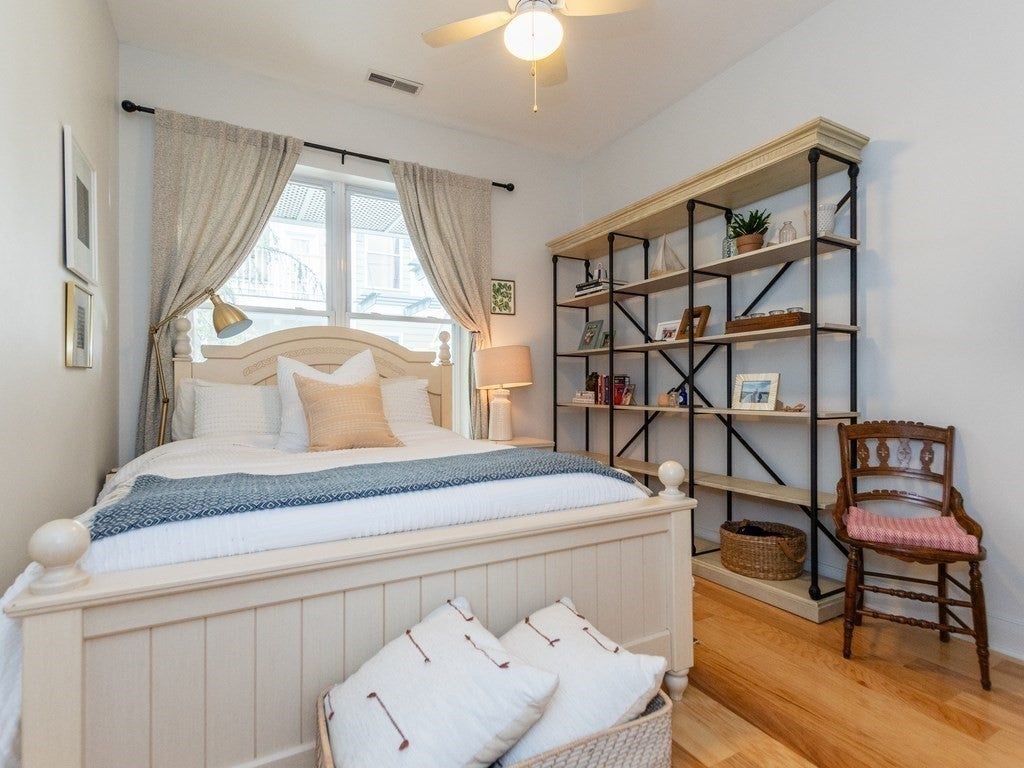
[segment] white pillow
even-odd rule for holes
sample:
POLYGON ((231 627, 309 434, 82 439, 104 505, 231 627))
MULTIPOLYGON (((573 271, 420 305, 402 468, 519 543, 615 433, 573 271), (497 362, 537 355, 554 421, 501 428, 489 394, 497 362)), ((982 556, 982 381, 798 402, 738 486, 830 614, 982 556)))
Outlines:
POLYGON ((195 379, 193 383, 194 397, 194 437, 249 434, 276 434, 280 423, 280 399, 276 387, 253 385, 212 383, 195 379))
POLYGON ((559 675, 559 686, 543 716, 499 762, 504 766, 509 766, 570 742, 633 719, 640 714, 659 689, 667 664, 665 658, 630 653, 596 630, 585 618, 578 614, 570 599, 563 598, 559 602, 538 611, 518 623, 501 638, 502 645, 512 654, 535 666, 555 672, 559 675))
POLYGON ((557 675, 529 666, 506 652, 492 634, 473 617, 467 600, 456 597, 387 645, 344 682, 332 688, 323 700, 334 761, 338 768, 436 768, 440 766, 467 766, 485 768, 509 748, 541 715, 558 683, 557 675))
POLYGON ((371 350, 364 350, 346 361, 334 371, 328 374, 295 360, 284 357, 277 357, 277 384, 281 405, 280 432, 276 448, 280 450, 293 452, 306 451, 309 443, 308 428, 304 411, 296 387, 293 374, 297 373, 303 377, 325 382, 344 385, 355 384, 377 373, 371 350))
POLYGON ((400 421, 430 424, 434 423, 427 387, 427 380, 407 377, 381 379, 384 414, 388 422, 400 421))
POLYGON ((201 380, 192 378, 186 378, 180 380, 176 383, 171 420, 171 440, 175 441, 194 437, 195 393, 194 385, 201 380))

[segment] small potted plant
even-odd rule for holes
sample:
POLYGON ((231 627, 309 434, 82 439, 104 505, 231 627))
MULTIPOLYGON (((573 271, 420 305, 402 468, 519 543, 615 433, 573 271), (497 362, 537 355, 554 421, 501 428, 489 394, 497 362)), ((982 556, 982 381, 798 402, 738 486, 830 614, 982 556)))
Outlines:
POLYGON ((764 236, 767 232, 769 227, 770 213, 766 210, 753 209, 743 214, 735 215, 730 222, 729 236, 735 239, 738 253, 743 253, 759 249, 763 246, 764 236))

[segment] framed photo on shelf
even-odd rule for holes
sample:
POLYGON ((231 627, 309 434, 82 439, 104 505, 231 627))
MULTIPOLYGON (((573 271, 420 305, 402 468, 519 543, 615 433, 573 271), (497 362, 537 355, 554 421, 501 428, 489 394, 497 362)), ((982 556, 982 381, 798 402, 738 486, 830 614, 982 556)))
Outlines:
POLYGON ((655 330, 654 341, 667 341, 675 339, 680 323, 679 321, 664 321, 658 323, 655 330))
POLYGON ((510 315, 515 315, 515 283, 513 280, 497 279, 492 279, 491 284, 491 314, 510 315))
POLYGON ((614 337, 615 332, 613 331, 611 332, 603 332, 601 335, 601 339, 600 343, 597 348, 609 348, 614 337))
POLYGON ((703 336, 705 330, 709 319, 711 309, 710 305, 693 306, 692 313, 689 307, 684 312, 678 326, 675 337, 680 340, 688 338, 689 330, 691 323, 693 323, 693 337, 696 338, 703 336))
POLYGON ((96 196, 97 173, 72 134, 71 126, 63 125, 65 263, 66 268, 90 284, 98 284, 98 267, 97 234, 98 226, 96 196))
POLYGON ((753 374, 737 374, 735 378, 732 399, 731 408, 741 410, 758 410, 775 411, 778 399, 779 373, 757 373, 753 374))
POLYGON ((93 294, 76 283, 69 280, 66 285, 65 367, 91 368, 93 364, 92 304, 93 294))
POLYGON ((579 350, 597 349, 602 339, 603 320, 594 320, 586 323, 582 332, 578 347, 579 350))

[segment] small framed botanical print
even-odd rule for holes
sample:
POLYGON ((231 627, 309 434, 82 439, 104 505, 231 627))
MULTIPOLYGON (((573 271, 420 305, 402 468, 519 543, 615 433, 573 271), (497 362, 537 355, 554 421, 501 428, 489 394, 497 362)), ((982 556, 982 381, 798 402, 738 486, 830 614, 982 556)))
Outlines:
POLYGON ((65 254, 65 267, 90 284, 98 284, 98 273, 97 233, 98 227, 96 194, 97 180, 96 171, 73 136, 69 125, 63 127, 65 254))
POLYGON ((491 314, 515 315, 515 282, 511 280, 497 279, 492 279, 491 284, 491 314))

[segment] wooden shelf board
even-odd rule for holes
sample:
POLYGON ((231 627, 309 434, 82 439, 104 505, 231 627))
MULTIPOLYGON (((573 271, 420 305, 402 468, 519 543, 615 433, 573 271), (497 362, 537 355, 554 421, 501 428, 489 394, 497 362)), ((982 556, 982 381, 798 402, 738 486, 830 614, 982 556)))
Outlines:
MULTIPOLYGON (((810 336, 810 325, 806 325, 724 334, 716 334, 699 337, 694 340, 696 345, 711 345, 734 344, 810 336)), ((685 338, 676 340, 616 346, 615 352, 655 352, 689 347, 689 340, 685 338)), ((834 333, 851 334, 859 331, 859 326, 833 323, 819 323, 818 327, 820 333, 834 333)))
MULTIPOLYGON (((791 486, 782 486, 775 483, 749 480, 744 478, 727 476, 697 470, 694 474, 694 484, 699 487, 732 492, 749 497, 775 501, 808 507, 810 499, 810 490, 791 486)), ((818 509, 831 509, 837 500, 835 494, 818 492, 818 509)))
MULTIPOLYGON (((813 148, 822 149, 853 162, 860 162, 860 152, 869 138, 820 116, 779 137, 564 235, 546 243, 551 252, 561 257, 580 259, 601 259, 608 255, 608 232, 614 232, 651 239, 685 227, 688 221, 686 202, 693 199, 737 209, 807 183, 809 171, 807 152, 813 148)), ((818 164, 819 179, 847 169, 847 164, 823 155, 818 164)), ((695 222, 721 216, 721 211, 705 205, 696 205, 695 222)), ((635 239, 618 237, 611 245, 617 249, 636 245, 635 239)))
POLYGON ((609 291, 603 290, 578 297, 574 297, 563 300, 557 303, 557 307, 585 308, 600 305, 607 304, 609 299, 609 291))
MULTIPOLYGON (((694 485, 700 487, 732 492, 745 496, 809 507, 810 494, 808 490, 789 486, 783 486, 773 483, 757 481, 700 471, 695 471, 694 476, 694 485)), ((626 458, 616 457, 614 466, 632 473, 656 476, 661 463, 626 458)), ((587 457, 606 465, 610 463, 606 453, 586 451, 569 451, 569 453, 587 457)), ((836 498, 834 494, 819 492, 819 509, 829 509, 835 504, 836 498)))
MULTIPOLYGON (((696 555, 692 560, 693 575, 697 576, 819 624, 843 614, 843 591, 816 601, 809 597, 810 576, 806 572, 796 579, 775 581, 751 578, 730 571, 722 565, 720 551, 696 555)), ((819 586, 823 594, 842 589, 843 583, 819 575, 819 586)), ((719 547, 717 543, 695 538, 695 544, 698 552, 719 547)))
MULTIPOLYGON (((697 407, 694 414, 699 417, 713 415, 731 415, 735 417, 756 419, 809 420, 810 416, 809 412, 775 411, 757 411, 721 408, 697 407)), ((685 407, 669 407, 649 405, 616 405, 613 410, 620 411, 655 412, 677 414, 688 417, 689 410, 685 407)), ((819 413, 818 419, 823 421, 842 420, 860 417, 858 412, 850 412, 826 411, 819 413)), ((608 405, 574 403, 570 402, 558 402, 557 406, 566 407, 597 408, 608 409, 608 405)))

